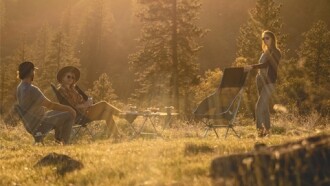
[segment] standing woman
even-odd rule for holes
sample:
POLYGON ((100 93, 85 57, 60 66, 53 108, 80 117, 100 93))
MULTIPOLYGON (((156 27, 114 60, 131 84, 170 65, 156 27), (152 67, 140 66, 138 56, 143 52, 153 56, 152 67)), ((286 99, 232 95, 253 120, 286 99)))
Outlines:
POLYGON ((271 126, 270 122, 269 103, 270 98, 275 89, 275 82, 276 84, 278 66, 281 58, 281 53, 277 46, 277 42, 275 34, 272 32, 267 30, 262 33, 262 46, 263 52, 259 60, 259 64, 257 64, 245 67, 246 70, 259 69, 256 79, 258 91, 258 96, 259 94, 258 100, 256 104, 256 125, 259 137, 269 136, 270 132, 269 131, 271 126))

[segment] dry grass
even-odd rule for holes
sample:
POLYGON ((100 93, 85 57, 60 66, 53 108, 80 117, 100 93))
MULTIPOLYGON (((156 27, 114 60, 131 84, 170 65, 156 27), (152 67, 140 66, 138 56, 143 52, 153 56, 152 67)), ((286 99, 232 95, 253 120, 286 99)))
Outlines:
MULTIPOLYGON (((248 125, 236 127, 242 138, 238 139, 231 134, 226 140, 224 138, 216 139, 214 134, 202 139, 197 136, 202 132, 200 128, 195 126, 189 126, 182 124, 175 128, 164 131, 164 138, 141 138, 134 139, 126 138, 119 142, 115 142, 110 139, 106 139, 100 134, 94 142, 85 135, 72 145, 66 146, 59 146, 52 142, 52 136, 47 137, 45 146, 36 146, 32 144, 32 138, 26 133, 22 127, 9 128, 5 128, 0 124, 0 138, 0 185, 211 185, 211 181, 208 176, 210 163, 213 158, 220 156, 236 153, 251 151, 255 143, 264 143, 268 145, 275 145, 294 140, 316 133, 320 131, 327 133, 330 131, 325 127, 321 130, 304 126, 298 126, 294 123, 286 124, 283 120, 278 120, 273 128, 273 134, 270 138, 258 139, 255 136, 255 130, 251 120, 247 120, 248 125), (84 164, 84 168, 78 171, 70 173, 63 177, 56 175, 55 167, 50 166, 41 168, 35 168, 34 165, 43 157, 52 152, 67 155, 75 159, 79 160, 84 164), (293 128, 300 133, 292 133, 293 128)), ((126 130, 127 126, 120 121, 121 128, 126 130)))

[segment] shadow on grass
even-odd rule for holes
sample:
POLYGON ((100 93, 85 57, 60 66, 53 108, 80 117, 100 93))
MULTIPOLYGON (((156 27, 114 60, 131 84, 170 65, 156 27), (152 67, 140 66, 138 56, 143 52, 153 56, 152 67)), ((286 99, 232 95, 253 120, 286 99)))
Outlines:
POLYGON ((185 145, 184 154, 187 155, 195 155, 203 153, 210 153, 214 152, 214 149, 207 144, 198 144, 190 143, 186 143, 185 145))

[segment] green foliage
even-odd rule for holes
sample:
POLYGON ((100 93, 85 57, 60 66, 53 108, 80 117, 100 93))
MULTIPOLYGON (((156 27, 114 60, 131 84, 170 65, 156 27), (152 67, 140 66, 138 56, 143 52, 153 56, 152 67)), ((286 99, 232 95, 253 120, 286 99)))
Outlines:
MULTIPOLYGON (((44 51, 46 52, 46 61, 44 61, 42 70, 38 76, 39 80, 39 84, 43 89, 46 93, 46 95, 51 96, 52 94, 51 93, 50 84, 53 83, 57 82, 56 76, 58 71, 63 67, 66 66, 70 66, 68 65, 74 66, 78 68, 80 67, 80 63, 79 59, 75 57, 72 45, 67 37, 62 31, 57 31, 51 38, 48 51, 44 51)), ((48 46, 47 41, 45 41, 45 46, 48 46)), ((43 54, 42 57, 44 57, 43 54)))
MULTIPOLYGON (((32 45, 32 62, 39 68, 37 72, 36 71, 36 76, 34 82, 37 86, 43 90, 51 87, 50 86, 50 85, 47 79, 46 79, 48 74, 52 74, 53 76, 55 68, 47 68, 48 65, 50 65, 48 59, 49 54, 50 56, 51 40, 52 35, 51 28, 46 24, 44 24, 40 29, 37 34, 37 38, 33 44, 32 45)), ((54 77, 52 77, 53 81, 54 77)))
POLYGON ((330 55, 330 31, 327 27, 326 23, 323 21, 319 21, 314 23, 311 29, 305 33, 303 35, 305 39, 303 43, 301 44, 300 49, 298 53, 300 58, 304 59, 304 66, 306 69, 306 75, 311 78, 309 79, 317 86, 323 85, 329 82, 330 68, 330 61, 329 63, 330 55))
POLYGON ((319 21, 312 26, 310 30, 303 34, 304 40, 302 43, 298 52, 299 60, 293 59, 286 62, 282 68, 285 68, 280 75, 283 79, 283 83, 281 83, 280 92, 282 92, 279 99, 283 102, 291 103, 296 105, 300 114, 308 114, 315 110, 324 115, 329 115, 330 111, 330 107, 329 103, 330 97, 330 91, 328 87, 330 87, 329 79, 330 71, 329 59, 330 57, 330 32, 325 22, 319 21))
POLYGON ((254 8, 249 12, 250 14, 248 22, 241 27, 237 42, 238 49, 237 54, 237 59, 246 59, 236 61, 235 65, 242 65, 253 64, 257 63, 260 56, 262 52, 261 43, 262 45, 261 35, 263 31, 267 30, 271 30, 277 36, 279 47, 283 52, 285 48, 284 44, 285 42, 286 35, 280 34, 283 26, 282 19, 280 16, 281 10, 281 6, 273 1, 275 0, 258 0, 254 8))
POLYGON ((88 91, 88 94, 93 97, 94 100, 98 102, 99 101, 106 101, 111 103, 112 104, 118 103, 117 102, 118 96, 116 95, 109 77, 106 73, 102 73, 104 74, 101 74, 98 80, 94 81, 93 85, 93 89, 88 91))
MULTIPOLYGON (((255 7, 249 12, 250 14, 248 21, 240 29, 239 35, 237 39, 237 44, 238 50, 236 55, 237 57, 234 63, 235 66, 242 66, 254 64, 258 63, 260 57, 262 53, 262 49, 261 47, 262 43, 261 36, 262 32, 266 30, 270 30, 275 33, 277 38, 279 47, 282 52, 282 57, 286 52, 285 45, 286 35, 280 33, 283 26, 282 20, 280 16, 282 6, 273 0, 257 0, 255 7)), ((254 115, 254 109, 257 98, 257 90, 255 82, 256 71, 251 71, 247 80, 246 89, 245 89, 243 109, 246 113, 254 115)))
POLYGON ((180 110, 184 110, 187 105, 185 98, 189 97, 193 93, 189 91, 189 87, 196 83, 199 66, 196 62, 197 53, 202 48, 198 43, 198 39, 204 35, 205 31, 197 26, 196 22, 201 5, 199 0, 168 0, 164 1, 160 0, 141 0, 139 3, 139 9, 137 16, 142 24, 141 35, 139 39, 139 44, 138 51, 130 56, 130 62, 131 70, 136 74, 136 81, 139 87, 133 96, 140 101, 146 101, 150 105, 160 103, 164 105, 168 104, 172 104, 180 110))
MULTIPOLYGON (((104 72, 105 67, 109 66, 109 57, 114 54, 110 54, 111 34, 111 28, 110 26, 113 21, 112 19, 112 15, 109 13, 107 1, 103 0, 88 1, 90 9, 83 23, 77 45, 78 49, 78 56, 80 60, 82 65, 86 69, 94 69, 92 70, 87 70, 86 73, 87 80, 95 80, 100 74, 104 72)), ((90 84, 92 82, 87 82, 90 84)))
POLYGON ((3 94, 2 101, 3 111, 5 112, 9 111, 12 107, 16 99, 16 88, 19 82, 19 80, 17 76, 18 65, 23 61, 30 60, 32 55, 32 52, 30 47, 26 45, 25 35, 22 35, 22 38, 20 42, 20 46, 14 53, 14 54, 8 57, 4 60, 2 60, 3 69, 2 74, 1 74, 4 81, 2 81, 1 92, 3 94))
POLYGON ((219 68, 217 68, 212 71, 213 70, 207 70, 204 74, 204 76, 200 78, 200 83, 192 88, 195 92, 194 98, 195 104, 197 104, 207 97, 209 95, 215 92, 218 87, 219 87, 223 73, 219 68))

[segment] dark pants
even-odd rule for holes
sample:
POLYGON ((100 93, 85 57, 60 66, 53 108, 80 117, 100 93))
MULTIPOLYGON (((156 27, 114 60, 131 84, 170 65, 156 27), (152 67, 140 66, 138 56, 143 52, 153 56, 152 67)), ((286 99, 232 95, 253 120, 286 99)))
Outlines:
POLYGON ((269 130, 271 126, 270 119, 269 105, 269 101, 273 92, 274 92, 275 86, 274 84, 266 84, 258 74, 257 79, 257 83, 258 93, 259 95, 258 100, 256 104, 256 125, 257 129, 263 129, 264 126, 267 130, 269 130))
POLYGON ((55 129, 55 139, 66 144, 69 143, 72 127, 74 123, 74 119, 72 115, 68 112, 54 111, 50 111, 45 114, 45 115, 41 123, 41 124, 37 130, 37 132, 41 132, 42 134, 46 134, 52 130, 53 129, 55 129))

